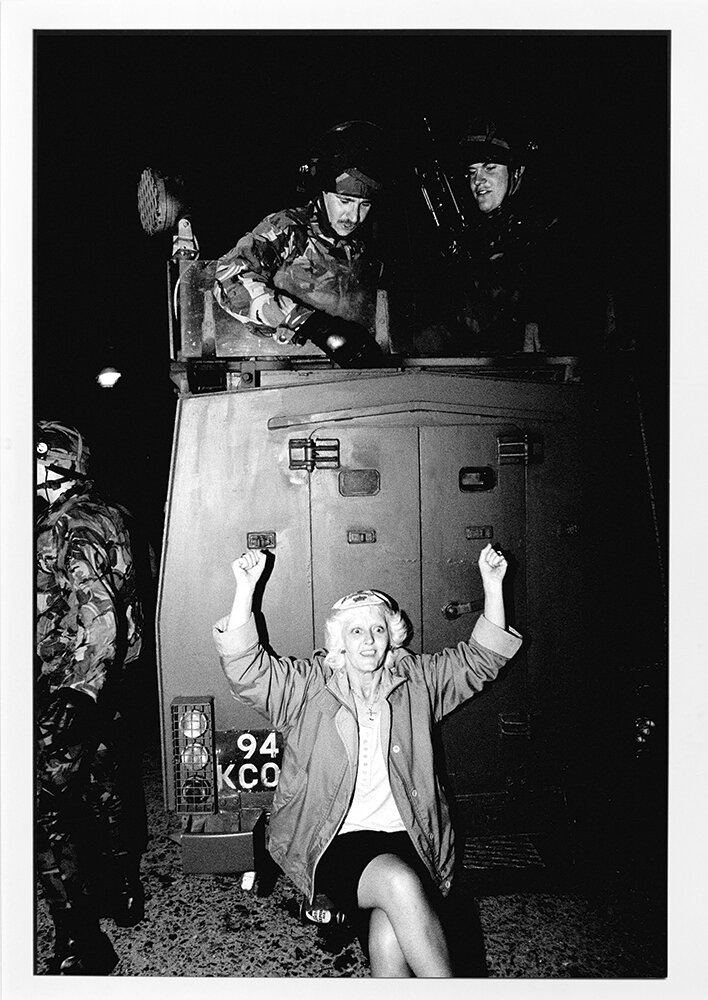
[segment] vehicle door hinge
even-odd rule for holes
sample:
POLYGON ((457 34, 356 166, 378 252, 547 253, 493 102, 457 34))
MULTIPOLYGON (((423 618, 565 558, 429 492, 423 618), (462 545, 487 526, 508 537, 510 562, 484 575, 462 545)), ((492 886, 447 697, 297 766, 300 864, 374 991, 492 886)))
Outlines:
POLYGON ((305 469, 310 473, 316 468, 340 468, 340 443, 338 439, 327 439, 297 438, 289 440, 289 469, 305 469))
POLYGON ((498 453, 498 464, 522 464, 526 465, 541 461, 543 456, 542 439, 526 434, 517 434, 515 435, 499 435, 497 439, 498 453))
POLYGON ((516 738, 532 739, 532 725, 530 716, 526 713, 522 712, 510 712, 506 713, 499 713, 498 718, 499 736, 505 739, 516 738))

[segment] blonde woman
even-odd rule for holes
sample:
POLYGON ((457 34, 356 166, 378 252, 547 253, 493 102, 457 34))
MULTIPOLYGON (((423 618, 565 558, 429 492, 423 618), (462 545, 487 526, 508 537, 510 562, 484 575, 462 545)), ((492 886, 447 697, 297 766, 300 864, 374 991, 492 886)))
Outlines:
POLYGON ((490 682, 521 644, 520 635, 506 625, 502 584, 507 565, 504 556, 487 544, 478 558, 485 596, 484 609, 468 641, 434 654, 414 654, 404 648, 408 630, 403 616, 390 598, 375 589, 356 592, 337 601, 325 625, 325 651, 315 652, 311 660, 274 657, 260 645, 252 612, 253 592, 266 564, 266 554, 252 549, 231 564, 237 584, 231 614, 215 625, 214 637, 234 698, 261 710, 284 735, 285 749, 268 832, 269 853, 309 900, 322 892, 354 919, 364 910, 369 917, 368 946, 372 977, 447 977, 452 975, 449 953, 437 905, 450 890, 454 864, 454 840, 448 806, 435 769, 432 734, 436 723, 490 682))

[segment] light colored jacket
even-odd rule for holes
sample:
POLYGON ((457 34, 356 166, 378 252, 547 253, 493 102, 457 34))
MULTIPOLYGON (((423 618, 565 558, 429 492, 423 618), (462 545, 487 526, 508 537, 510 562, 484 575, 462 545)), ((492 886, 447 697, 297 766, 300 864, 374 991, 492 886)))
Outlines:
MULTIPOLYGON (((333 669, 324 663, 324 651, 316 651, 311 661, 273 657, 261 647, 252 615, 248 622, 228 632, 225 617, 214 628, 214 637, 224 671, 236 699, 261 711, 284 736, 285 745, 279 782, 275 793, 268 835, 268 848, 273 858, 308 897, 313 897, 315 867, 343 823, 353 795, 357 771, 359 739, 356 710, 345 668, 333 669)), ((416 655, 404 649, 393 650, 383 670, 382 687, 381 740, 394 800, 411 839, 433 880, 445 896, 451 885, 454 863, 454 838, 446 800, 435 770, 432 734, 436 723, 492 680, 522 643, 518 632, 502 630, 480 615, 469 641, 435 654, 416 655)))

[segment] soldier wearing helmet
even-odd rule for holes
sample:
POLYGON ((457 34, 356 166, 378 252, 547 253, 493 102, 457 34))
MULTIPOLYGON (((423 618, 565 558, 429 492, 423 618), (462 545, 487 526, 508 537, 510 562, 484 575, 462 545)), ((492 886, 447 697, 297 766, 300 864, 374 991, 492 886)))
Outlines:
POLYGON ((37 603, 35 692, 37 755, 37 846, 40 880, 55 926, 54 972, 66 975, 106 975, 118 962, 109 937, 100 931, 99 917, 110 915, 124 927, 142 918, 143 899, 138 870, 146 839, 142 786, 121 713, 121 686, 128 665, 137 660, 141 647, 142 613, 135 586, 135 572, 127 526, 127 513, 99 497, 89 476, 89 450, 79 430, 61 423, 40 421, 36 430, 36 483, 38 496, 45 502, 36 520, 37 603))
POLYGON ((353 121, 337 125, 321 138, 318 149, 302 172, 309 203, 304 207, 281 210, 266 217, 218 262, 214 295, 224 310, 249 327, 256 336, 273 337, 283 344, 301 345, 310 340, 340 367, 361 367, 379 364, 382 355, 374 337, 377 286, 382 266, 370 256, 367 244, 371 218, 383 190, 385 169, 381 130, 371 123, 353 121))
POLYGON ((477 122, 472 124, 460 142, 461 160, 469 182, 470 188, 480 213, 488 214, 499 211, 507 198, 511 198, 519 189, 525 168, 518 142, 514 142, 507 130, 505 137, 494 122, 477 122))
POLYGON ((495 353, 510 353, 542 350, 543 303, 538 300, 535 269, 546 251, 543 243, 558 219, 542 215, 522 202, 519 194, 527 163, 535 147, 510 126, 486 119, 477 119, 468 127, 459 144, 462 164, 477 211, 466 242, 469 266, 457 320, 480 348, 495 353))
POLYGON ((569 246, 562 235, 557 205, 540 206, 534 199, 529 177, 539 147, 511 123, 481 116, 470 123, 458 142, 459 168, 466 178, 470 201, 468 221, 456 259, 447 262, 440 275, 434 297, 442 305, 435 322, 424 331, 422 338, 432 353, 469 355, 508 354, 558 350, 560 335, 568 337, 567 298, 574 279, 569 273, 569 246))

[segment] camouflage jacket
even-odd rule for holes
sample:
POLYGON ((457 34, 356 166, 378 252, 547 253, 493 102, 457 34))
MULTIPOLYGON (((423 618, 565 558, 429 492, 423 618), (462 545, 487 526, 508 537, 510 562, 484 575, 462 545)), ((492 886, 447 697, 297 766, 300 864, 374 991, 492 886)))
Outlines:
POLYGON ((420 353, 455 356, 509 354, 524 351, 526 323, 534 323, 539 328, 541 343, 552 346, 557 328, 562 324, 557 315, 568 284, 567 271, 572 265, 568 258, 567 233, 562 237, 558 218, 530 209, 517 213, 504 206, 496 212, 479 216, 464 235, 458 255, 446 263, 431 280, 429 293, 435 306, 434 323, 422 331, 420 353))
POLYGON ((107 681, 120 673, 124 664, 136 659, 141 650, 142 610, 136 591, 133 560, 127 528, 121 510, 105 502, 93 490, 91 482, 85 482, 74 488, 40 514, 36 522, 37 612, 36 638, 38 679, 42 688, 51 692, 61 687, 71 687, 96 699, 107 681))
POLYGON ((307 206, 283 210, 267 216, 253 231, 244 235, 233 249, 217 262, 214 296, 224 310, 242 322, 250 325, 254 334, 269 337, 276 335, 281 342, 288 342, 315 309, 356 322, 373 332, 375 327, 376 289, 382 268, 380 263, 369 256, 364 243, 358 238, 339 238, 326 232, 319 220, 317 204, 313 202, 307 206))
POLYGON ((557 254, 554 240, 558 231, 558 220, 530 212, 518 214, 504 208, 482 217, 467 235, 467 266, 463 273, 463 295, 459 317, 472 340, 489 347, 510 351, 523 349, 525 322, 534 322, 545 327, 545 296, 548 292, 548 277, 558 269, 553 266, 557 254))

